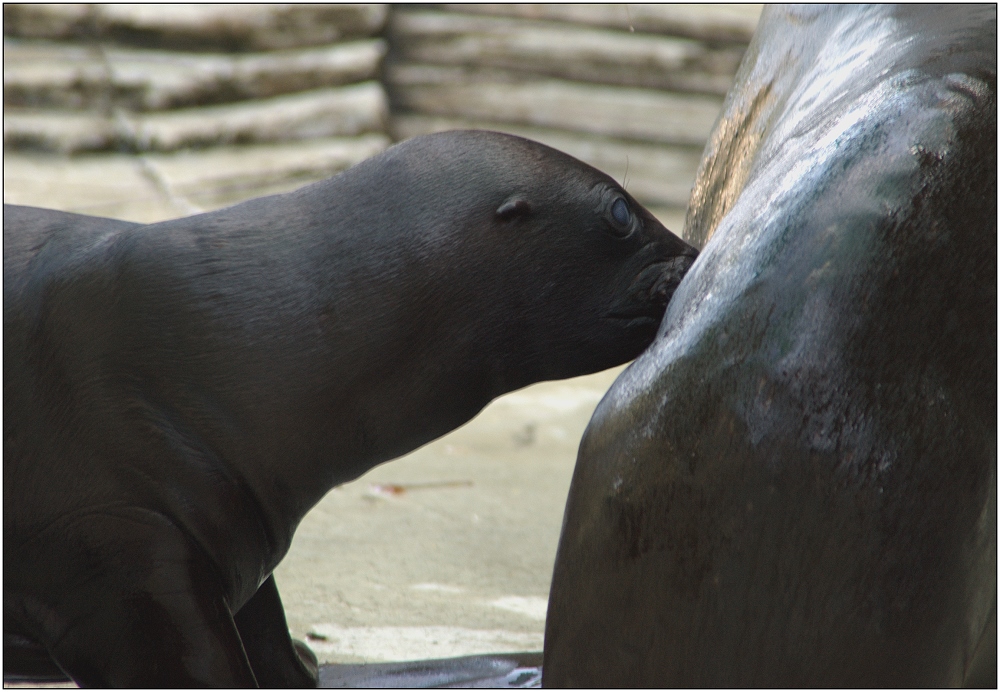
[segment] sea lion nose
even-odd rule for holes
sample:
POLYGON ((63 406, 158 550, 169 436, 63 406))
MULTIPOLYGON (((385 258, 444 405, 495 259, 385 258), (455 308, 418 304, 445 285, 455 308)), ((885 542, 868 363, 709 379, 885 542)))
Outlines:
POLYGON ((665 259, 682 256, 691 258, 692 260, 698 256, 698 250, 684 240, 676 233, 667 228, 657 220, 653 219, 653 222, 649 228, 649 239, 651 246, 656 248, 655 252, 665 259))
POLYGON ((692 262, 697 257, 699 253, 697 249, 686 242, 679 237, 671 233, 672 239, 669 249, 669 254, 674 256, 690 258, 692 262))

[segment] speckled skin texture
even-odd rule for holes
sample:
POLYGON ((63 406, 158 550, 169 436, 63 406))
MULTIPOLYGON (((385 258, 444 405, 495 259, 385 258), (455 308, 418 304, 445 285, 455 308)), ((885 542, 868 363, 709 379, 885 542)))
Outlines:
POLYGON ((540 144, 497 133, 464 131, 411 139, 329 180, 283 195, 256 199, 219 211, 146 226, 25 207, 4 208, 4 671, 25 667, 60 669, 84 686, 302 686, 316 683, 315 658, 289 637, 272 571, 286 553, 299 520, 327 491, 466 422, 494 397, 530 383, 595 372, 632 359, 651 343, 668 300, 697 253, 668 231, 605 174, 540 144))
POLYGON ((993 683, 996 678, 996 252, 996 6, 918 6, 767 7, 708 148, 695 186, 684 236, 704 250, 670 304, 655 344, 619 377, 596 411, 581 443, 554 572, 546 629, 543 684, 556 687, 939 686, 993 683))

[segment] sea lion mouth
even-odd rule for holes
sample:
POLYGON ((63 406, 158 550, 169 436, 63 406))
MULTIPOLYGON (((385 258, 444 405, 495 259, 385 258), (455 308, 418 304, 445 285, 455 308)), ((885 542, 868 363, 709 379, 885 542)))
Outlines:
POLYGON ((667 260, 653 263, 641 270, 630 285, 623 299, 617 302, 606 317, 621 320, 652 319, 658 321, 662 318, 666 308, 675 291, 695 260, 695 256, 681 255, 667 260))

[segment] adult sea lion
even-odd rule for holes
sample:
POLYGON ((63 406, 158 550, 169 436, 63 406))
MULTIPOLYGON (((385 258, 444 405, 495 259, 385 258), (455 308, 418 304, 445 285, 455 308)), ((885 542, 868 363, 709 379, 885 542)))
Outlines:
POLYGON ((4 603, 5 671, 59 669, 83 686, 315 685, 315 660, 290 640, 271 572, 287 551, 299 520, 329 489, 456 428, 501 394, 537 381, 591 373, 633 359, 651 342, 670 296, 697 253, 668 231, 609 177, 560 152, 522 138, 481 131, 462 131, 409 139, 331 179, 285 194, 256 199, 214 212, 145 226, 26 207, 4 207, 4 603))
POLYGON ((621 375, 598 407, 581 442, 557 555, 546 622, 544 686, 629 687, 921 687, 996 684, 997 503, 997 196, 996 5, 767 6, 705 153, 689 208, 684 237, 705 249, 672 300, 656 342, 621 375))

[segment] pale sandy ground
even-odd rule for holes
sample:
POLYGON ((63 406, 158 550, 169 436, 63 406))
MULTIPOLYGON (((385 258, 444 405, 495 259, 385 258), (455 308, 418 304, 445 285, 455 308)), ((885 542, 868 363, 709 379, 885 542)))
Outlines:
POLYGON ((307 640, 324 660, 341 662, 420 659, 493 652, 541 650, 549 584, 565 502, 580 437, 594 408, 621 369, 581 378, 535 385, 496 400, 469 424, 403 458, 378 467, 356 481, 331 491, 303 522, 290 554, 276 572, 276 580, 286 601, 291 631, 307 640), (400 494, 391 493, 392 486, 409 487, 400 494))
MULTIPOLYGON (((275 572, 293 635, 308 642, 324 662, 394 661, 542 649, 548 589, 565 501, 581 435, 596 405, 622 368, 572 380, 539 384, 498 399, 467 425, 401 459, 384 464, 354 482, 332 490, 302 523, 289 554, 275 572)), ((4 156, 4 200, 148 222, 183 215, 186 202, 168 199, 134 163, 111 156, 72 161, 4 156)), ((682 219, 677 216, 661 220, 679 232, 682 219)))

